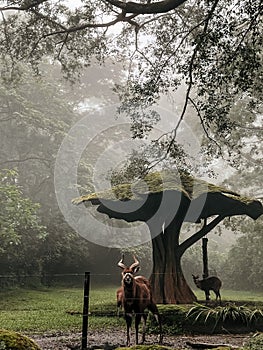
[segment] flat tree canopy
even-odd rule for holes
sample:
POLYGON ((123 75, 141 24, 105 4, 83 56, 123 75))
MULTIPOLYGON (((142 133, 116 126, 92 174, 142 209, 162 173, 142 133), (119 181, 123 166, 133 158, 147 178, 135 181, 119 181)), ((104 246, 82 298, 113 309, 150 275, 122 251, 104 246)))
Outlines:
POLYGON ((89 202, 98 206, 97 210, 113 218, 122 219, 129 222, 136 221, 145 221, 151 232, 153 251, 153 269, 151 279, 155 299, 160 303, 181 303, 194 302, 196 298, 185 281, 181 267, 181 257, 188 248, 209 232, 226 217, 238 215, 247 215, 256 220, 263 212, 263 205, 257 200, 244 197, 225 188, 208 183, 202 180, 196 179, 185 173, 178 173, 170 171, 148 173, 144 178, 133 184, 128 183, 115 186, 103 192, 88 194, 73 200, 74 205, 84 202, 89 202), (202 219, 206 220, 203 228, 184 241, 179 241, 181 227, 184 221, 199 223, 202 219), (129 211, 126 206, 129 202, 136 205, 134 211, 132 204, 129 211), (112 209, 111 202, 117 202, 116 209, 112 209), (208 223, 206 222, 209 217, 213 219, 208 223))

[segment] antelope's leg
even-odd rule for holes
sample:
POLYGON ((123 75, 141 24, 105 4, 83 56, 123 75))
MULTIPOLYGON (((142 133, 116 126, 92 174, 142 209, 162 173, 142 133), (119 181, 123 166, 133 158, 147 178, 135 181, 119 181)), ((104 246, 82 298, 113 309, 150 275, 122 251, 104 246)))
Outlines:
POLYGON ((162 326, 161 317, 158 311, 158 310, 157 306, 153 303, 149 305, 148 308, 153 314, 159 326, 159 344, 162 344, 163 338, 162 330, 162 326))
POLYGON ((127 336, 126 345, 129 346, 130 346, 130 330, 132 322, 132 314, 126 313, 125 312, 125 317, 127 329, 127 336))
POLYGON ((138 338, 139 326, 141 318, 141 313, 136 313, 135 318, 135 323, 136 339, 136 346, 138 343, 138 338))
POLYGON ((161 317, 159 313, 158 313, 154 314, 154 315, 158 323, 159 327, 159 344, 162 344, 163 340, 162 325, 161 321, 161 317))
POLYGON ((142 345, 145 341, 146 325, 147 318, 147 314, 144 313, 142 314, 143 318, 143 322, 142 337, 142 345))

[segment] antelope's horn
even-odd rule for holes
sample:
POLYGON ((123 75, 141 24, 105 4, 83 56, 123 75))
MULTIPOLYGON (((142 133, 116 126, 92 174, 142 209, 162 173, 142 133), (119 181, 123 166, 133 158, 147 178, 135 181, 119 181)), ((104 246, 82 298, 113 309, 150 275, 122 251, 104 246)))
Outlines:
POLYGON ((139 266, 139 262, 136 258, 134 254, 133 256, 134 262, 130 267, 132 269, 133 269, 138 266, 139 266))
POLYGON ((124 258, 124 254, 122 254, 122 258, 121 259, 118 263, 118 266, 123 269, 127 268, 126 267, 126 266, 123 262, 124 258))

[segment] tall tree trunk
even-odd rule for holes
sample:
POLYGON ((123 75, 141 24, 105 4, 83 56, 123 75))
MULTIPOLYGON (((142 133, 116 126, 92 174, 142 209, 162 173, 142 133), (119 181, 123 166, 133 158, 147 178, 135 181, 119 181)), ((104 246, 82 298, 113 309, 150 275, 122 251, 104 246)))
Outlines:
POLYGON ((181 267, 181 257, 182 255, 179 248, 179 236, 181 225, 178 221, 174 220, 165 230, 156 237, 152 239, 153 259, 153 271, 150 279, 151 281, 153 292, 153 297, 155 302, 163 304, 174 304, 191 303, 197 300, 196 297, 188 285, 184 277, 181 267))
POLYGON ((224 219, 224 216, 218 216, 212 220, 209 224, 204 225, 201 229, 179 245, 179 237, 184 215, 180 212, 163 232, 160 225, 160 234, 156 236, 156 226, 152 227, 148 224, 150 231, 152 234, 153 264, 153 271, 150 279, 152 285, 153 295, 155 302, 165 304, 169 303, 174 304, 192 303, 196 301, 196 297, 188 285, 184 277, 181 266, 181 258, 185 251, 196 242, 203 237, 224 219))

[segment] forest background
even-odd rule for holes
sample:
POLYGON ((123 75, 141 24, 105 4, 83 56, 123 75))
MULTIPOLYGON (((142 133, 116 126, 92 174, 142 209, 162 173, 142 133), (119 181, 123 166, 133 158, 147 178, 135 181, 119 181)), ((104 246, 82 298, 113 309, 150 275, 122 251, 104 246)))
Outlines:
MULTIPOLYGON (((95 275, 109 275, 108 283, 119 282, 119 272, 116 265, 121 253, 120 249, 100 246, 86 240, 75 232, 66 222, 58 207, 54 185, 54 170, 57 154, 64 138, 72 127, 85 115, 108 105, 114 105, 121 99, 128 99, 121 87, 127 78, 127 67, 132 63, 125 61, 126 71, 120 59, 115 61, 96 57, 97 50, 101 52, 105 49, 98 40, 89 65, 92 67, 79 67, 80 63, 74 55, 74 49, 70 48, 62 63, 67 69, 61 73, 61 62, 55 64, 42 53, 36 52, 29 63, 17 56, 27 50, 27 45, 19 46, 22 41, 11 41, 16 51, 2 39, 1 43, 0 112, 0 200, 0 285, 36 283, 53 283, 57 275, 80 274, 88 270, 95 275), (71 67, 74 60, 79 71, 79 80, 72 84, 72 73, 76 67, 71 67), (33 74, 30 63, 36 68, 36 63, 39 59, 39 54, 43 60, 38 65, 38 75, 33 74), (15 70, 13 65, 16 60, 15 70)), ((202 163, 203 174, 199 171, 198 175, 245 195, 262 199, 262 104, 254 101, 261 101, 262 87, 259 74, 262 55, 258 53, 259 59, 249 60, 253 45, 259 49, 260 33, 255 31, 255 44, 248 35, 250 50, 240 50, 242 56, 234 70, 252 73, 237 76, 236 83, 246 96, 238 99, 227 112, 232 122, 222 123, 228 118, 217 118, 213 136, 203 141, 208 150, 209 162, 202 163), (218 160, 220 151, 215 151, 217 145, 228 159, 227 166, 222 158, 218 160), (233 149, 228 153, 224 147, 227 140, 233 149), (226 136, 231 126, 231 139, 226 136), (211 174, 206 173, 208 167, 211 174)), ((219 275, 225 288, 262 291, 263 286, 262 259, 262 217, 254 222, 250 219, 241 217, 232 219, 209 234, 209 263, 210 273, 219 275)), ((158 106, 173 110, 175 99, 179 109, 183 107, 189 81, 179 82, 176 93, 160 79, 157 92, 153 91, 152 76, 156 76, 156 72, 149 71, 145 81, 136 80, 136 76, 129 76, 130 99, 139 97, 148 103, 158 94, 158 106)), ((183 260, 184 273, 190 284, 192 273, 202 273, 201 242, 185 253, 183 260)), ((93 170, 87 155, 83 154, 78 173, 80 191, 93 191, 90 181, 93 170)), ((145 269, 145 274, 149 274, 151 269, 151 248, 149 243, 125 250, 136 253, 145 269)), ((137 112, 131 109, 134 135, 140 137, 149 130, 155 114, 136 120, 137 112)), ((193 116, 193 109, 188 108, 184 117, 196 136, 201 138, 203 124, 193 116)), ((210 14, 219 2, 208 1, 196 11, 196 16, 191 17, 193 22, 198 20, 198 15, 207 8, 210 14)), ((205 53, 199 47, 198 40, 210 38, 190 29, 192 36, 189 41, 196 40, 193 45, 200 50, 200 60, 205 53)), ((161 16, 157 23, 158 46, 165 40, 170 40, 162 30, 163 25, 161 16)), ((123 41, 119 40, 111 47, 113 53, 125 52, 123 41)), ((167 48, 158 59, 158 52, 155 60, 163 59, 165 63, 171 54, 167 48)), ((175 159, 182 150, 177 143, 170 153, 175 159)), ((259 0, 252 5, 248 2, 248 13, 261 4, 259 0)), ((171 139, 167 138, 161 146, 171 149, 171 139)), ((8 33, 19 39, 19 20, 16 31, 8 33)), ((185 7, 184 15, 188 16, 192 4, 189 0, 190 5, 185 7)), ((214 93, 215 104, 219 104, 220 93, 214 93)), ((190 225, 185 225, 184 234, 188 235, 191 230, 190 225)), ((180 73, 188 74, 184 61, 180 73)), ((71 16, 72 26, 78 19, 76 14, 71 16)), ((215 35, 220 21, 213 23, 215 35)), ((93 47, 94 43, 89 36, 86 41, 93 47)), ((134 157, 129 164, 134 165, 139 158, 134 157)), ((197 62, 198 69, 204 73, 205 69, 197 62)), ((126 35, 128 31, 125 23, 122 35, 126 35)), ((213 38, 212 43, 220 42, 220 38, 213 38)), ((215 111, 204 110, 214 117, 215 111)), ((104 229, 114 230, 109 223, 104 229)), ((226 76, 231 77, 225 64, 226 76)), ((142 64, 137 74, 146 67, 142 64)), ((228 81, 221 90, 227 90, 228 81)), ((213 119, 206 124, 214 125, 213 119)), ((5 26, 6 21, 2 20, 1 25, 5 26)), ((159 74, 168 75, 165 70, 159 74)), ((3 30, 2 36, 9 34, 3 30)), ((226 112, 222 106, 222 116, 226 112)), ((77 33, 75 40, 80 40, 77 33)), ((218 87, 211 85, 212 90, 218 87)), ((185 162, 182 158, 180 166, 185 162)))

